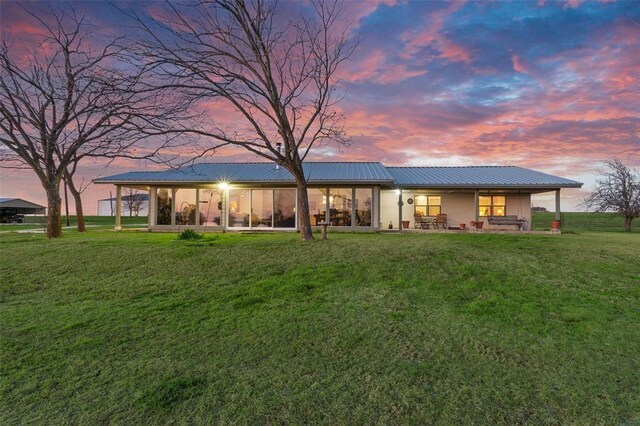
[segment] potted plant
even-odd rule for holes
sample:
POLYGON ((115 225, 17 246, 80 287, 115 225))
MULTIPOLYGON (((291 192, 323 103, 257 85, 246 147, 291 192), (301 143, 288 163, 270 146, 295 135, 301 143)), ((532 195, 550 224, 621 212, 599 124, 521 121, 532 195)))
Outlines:
POLYGON ((559 230, 561 222, 557 220, 555 220, 551 222, 551 229, 554 230, 559 230))
POLYGON ((466 229, 466 225, 465 223, 461 223, 460 225, 459 223, 459 227, 461 230, 465 230, 466 229))
POLYGON ((402 223, 402 228, 404 229, 408 229, 410 224, 410 221, 406 220, 408 221, 403 220, 402 223))
POLYGON ((471 221, 470 225, 472 228, 481 229, 483 228, 483 221, 471 221))

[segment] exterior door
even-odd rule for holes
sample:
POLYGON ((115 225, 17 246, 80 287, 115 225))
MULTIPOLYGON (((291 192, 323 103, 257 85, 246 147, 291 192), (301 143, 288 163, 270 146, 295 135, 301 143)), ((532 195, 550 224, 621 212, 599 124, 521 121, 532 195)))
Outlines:
POLYGON ((251 190, 252 195, 251 198, 252 202, 251 211, 251 229, 269 228, 273 228, 273 190, 266 190, 260 189, 260 190, 251 190))

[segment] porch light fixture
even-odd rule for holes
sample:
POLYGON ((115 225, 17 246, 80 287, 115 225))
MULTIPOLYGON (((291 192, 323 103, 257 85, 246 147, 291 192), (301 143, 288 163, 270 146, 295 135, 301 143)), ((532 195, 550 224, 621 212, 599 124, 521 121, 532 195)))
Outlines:
POLYGON ((396 195, 400 195, 401 194, 401 190, 397 188, 395 190, 396 195))
POLYGON ((224 190, 228 189, 229 185, 228 184, 226 181, 220 181, 218 184, 218 188, 222 190, 224 190))

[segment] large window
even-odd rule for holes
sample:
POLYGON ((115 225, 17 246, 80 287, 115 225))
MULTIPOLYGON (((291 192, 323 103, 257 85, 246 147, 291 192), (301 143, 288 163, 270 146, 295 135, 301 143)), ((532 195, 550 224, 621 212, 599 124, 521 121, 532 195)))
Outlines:
POLYGON ((229 213, 229 227, 250 227, 251 191, 252 190, 244 189, 233 189, 229 191, 229 201, 228 205, 229 213))
POLYGON ((182 188, 176 189, 175 196, 175 225, 196 225, 196 189, 182 188))
POLYGON ((479 216, 483 217, 492 216, 506 216, 506 196, 479 196, 479 216))
POLYGON ((167 188, 157 188, 157 206, 156 225, 171 225, 172 207, 172 190, 167 188))
POLYGON ((368 227, 372 226, 372 202, 373 196, 371 188, 362 188, 354 190, 356 194, 355 199, 356 221, 355 226, 364 226, 368 227))
POLYGON ((330 188, 330 222, 332 226, 351 226, 352 196, 352 188, 341 188, 343 189, 330 188))
POLYGON ((296 224, 296 189, 277 189, 273 191, 274 195, 274 205, 273 210, 274 214, 273 223, 275 228, 295 228, 296 224))
POLYGON ((200 189, 199 199, 200 221, 200 225, 217 226, 221 225, 222 203, 221 190, 215 189, 200 189))
POLYGON ((234 189, 229 191, 229 226, 241 228, 295 228, 296 222, 296 189, 234 189))
POLYGON ((441 196, 421 195, 416 195, 414 201, 415 209, 415 213, 430 217, 434 217, 441 213, 441 196))
POLYGON ((252 190, 251 227, 256 228, 269 228, 273 227, 273 190, 252 190))
POLYGON ((327 190, 325 189, 308 189, 308 197, 310 217, 311 221, 311 225, 316 225, 321 222, 324 222, 326 218, 326 206, 327 202, 326 198, 327 190))

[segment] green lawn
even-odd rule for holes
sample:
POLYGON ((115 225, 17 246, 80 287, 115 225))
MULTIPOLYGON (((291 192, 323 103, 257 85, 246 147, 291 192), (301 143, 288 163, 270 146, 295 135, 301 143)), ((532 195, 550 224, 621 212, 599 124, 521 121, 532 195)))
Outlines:
MULTIPOLYGON (((562 230, 572 232, 593 231, 624 232, 624 219, 622 215, 615 213, 574 212, 561 213, 561 220, 562 230)), ((542 213, 532 213, 533 230, 549 230, 551 221, 555 220, 555 212, 546 212, 542 213)), ((640 233, 640 219, 636 219, 632 224, 632 232, 640 233)))
MULTIPOLYGON (((28 229, 33 229, 44 228, 46 225, 46 217, 42 216, 25 216, 25 223, 19 224, 0 224, 0 231, 18 231, 28 229)), ((101 228, 113 228, 115 225, 115 217, 105 216, 85 216, 85 224, 92 228, 98 227, 101 228)), ((132 217, 122 215, 122 225, 125 226, 137 227, 147 227, 147 216, 132 217)), ((76 216, 69 216, 69 222, 71 226, 75 227, 77 224, 76 216)), ((66 217, 62 216, 62 226, 67 227, 66 217)))
POLYGON ((47 242, 41 235, 0 234, 1 303, 0 424, 113 423, 131 424, 184 423, 262 423, 565 424, 639 424, 640 413, 640 235, 619 233, 547 235, 437 234, 330 234, 330 241, 299 242, 297 234, 219 234, 197 241, 176 241, 174 234, 99 231, 47 242))

